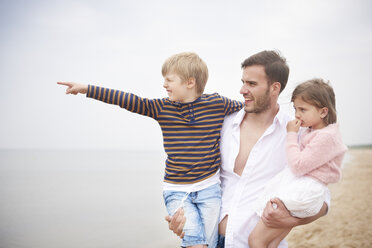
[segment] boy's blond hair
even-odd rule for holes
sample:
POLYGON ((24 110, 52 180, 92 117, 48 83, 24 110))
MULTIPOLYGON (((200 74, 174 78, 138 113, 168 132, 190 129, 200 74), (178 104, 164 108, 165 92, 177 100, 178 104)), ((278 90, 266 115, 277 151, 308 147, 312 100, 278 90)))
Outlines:
POLYGON ((189 80, 190 78, 194 78, 196 83, 196 89, 197 93, 201 95, 204 91, 205 86, 208 79, 208 69, 206 64, 197 54, 190 52, 185 52, 183 53, 175 54, 167 59, 164 63, 162 67, 162 75, 165 76, 169 73, 176 73, 180 77, 183 82, 189 80))

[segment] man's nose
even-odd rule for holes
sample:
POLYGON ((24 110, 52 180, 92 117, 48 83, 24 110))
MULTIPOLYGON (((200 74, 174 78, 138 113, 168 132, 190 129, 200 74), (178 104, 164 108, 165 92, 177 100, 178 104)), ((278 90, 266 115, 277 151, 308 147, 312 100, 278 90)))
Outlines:
POLYGON ((245 94, 249 93, 249 90, 247 86, 243 84, 243 85, 240 90, 240 94, 245 94))

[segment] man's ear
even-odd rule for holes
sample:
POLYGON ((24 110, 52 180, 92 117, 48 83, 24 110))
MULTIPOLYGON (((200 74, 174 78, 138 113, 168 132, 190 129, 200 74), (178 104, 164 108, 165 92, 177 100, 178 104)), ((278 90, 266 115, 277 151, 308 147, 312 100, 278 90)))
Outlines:
POLYGON ((278 82, 273 82, 270 87, 272 88, 272 92, 274 92, 278 94, 279 95, 281 87, 281 84, 278 82))
POLYGON ((187 83, 187 88, 189 88, 190 89, 195 87, 196 86, 196 82, 195 78, 192 77, 188 79, 186 83, 187 83))
POLYGON ((322 107, 324 108, 319 109, 320 116, 322 119, 326 117, 328 114, 328 108, 326 107, 322 107))

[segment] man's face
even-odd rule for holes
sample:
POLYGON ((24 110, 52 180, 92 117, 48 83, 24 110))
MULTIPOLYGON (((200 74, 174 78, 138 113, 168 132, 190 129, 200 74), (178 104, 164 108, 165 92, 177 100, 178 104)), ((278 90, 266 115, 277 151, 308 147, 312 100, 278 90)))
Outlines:
POLYGON ((271 104, 270 89, 264 68, 264 66, 258 65, 249 66, 243 69, 242 81, 243 85, 241 88, 240 92, 243 96, 245 100, 245 109, 244 107, 246 113, 261 113, 265 111, 270 108, 271 104))

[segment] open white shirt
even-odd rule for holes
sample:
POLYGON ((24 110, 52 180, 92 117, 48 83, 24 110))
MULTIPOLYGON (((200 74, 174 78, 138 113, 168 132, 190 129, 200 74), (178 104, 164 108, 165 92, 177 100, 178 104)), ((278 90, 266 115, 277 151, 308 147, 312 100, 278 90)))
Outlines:
MULTIPOLYGON (((258 222, 259 218, 252 208, 259 195, 262 194, 265 184, 280 171, 285 168, 287 164, 286 153, 286 123, 292 119, 282 111, 278 112, 270 126, 254 146, 251 151, 241 176, 237 175, 234 171, 235 160, 239 151, 240 141, 240 125, 245 113, 244 108, 240 111, 232 114, 226 117, 223 126, 221 133, 221 141, 220 145, 222 164, 220 172, 221 185, 222 189, 222 203, 220 221, 228 214, 228 219, 225 237, 225 247, 244 248, 248 247, 248 238, 250 233, 258 222)), ((328 190, 326 198, 326 202, 330 207, 330 195, 328 190)), ((287 247, 287 243, 283 240, 278 247, 287 247)))

